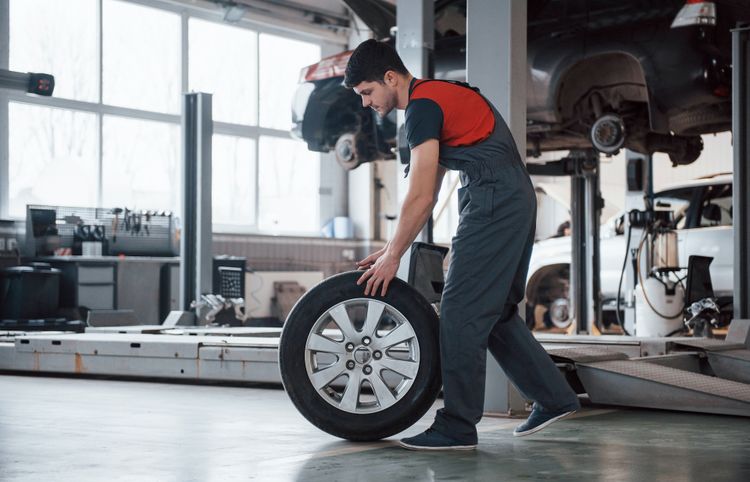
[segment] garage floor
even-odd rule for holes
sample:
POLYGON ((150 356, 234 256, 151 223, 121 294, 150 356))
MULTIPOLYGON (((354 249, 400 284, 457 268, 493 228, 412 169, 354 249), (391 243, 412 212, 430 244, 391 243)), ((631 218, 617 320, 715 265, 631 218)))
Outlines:
MULTIPOLYGON (((640 481, 655 480, 750 480, 750 419, 643 410, 585 409, 580 415, 557 423, 538 435, 518 439, 510 434, 518 420, 487 418, 480 423, 480 448, 476 452, 442 453, 408 452, 394 445, 397 438, 372 444, 356 444, 342 441, 317 430, 298 414, 281 389, 186 385, 83 379, 4 376, 0 376, 0 481, 125 480, 196 481, 257 480, 346 481, 357 480, 588 480, 640 481)), ((434 410, 404 434, 416 434, 430 423, 434 410)))

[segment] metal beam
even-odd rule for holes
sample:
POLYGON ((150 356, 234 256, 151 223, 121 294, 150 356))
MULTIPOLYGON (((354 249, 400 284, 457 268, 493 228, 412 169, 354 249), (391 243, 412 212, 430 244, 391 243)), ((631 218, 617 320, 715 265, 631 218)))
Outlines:
POLYGON ((182 133, 183 151, 182 198, 182 231, 180 241, 180 308, 188 312, 192 300, 200 300, 202 294, 210 293, 212 288, 212 206, 211 202, 212 138, 212 95, 204 93, 189 93, 184 95, 183 104, 182 133))
POLYGON ((750 319, 750 208, 750 164, 750 89, 747 84, 750 80, 750 26, 732 30, 733 66, 732 71, 732 122, 734 162, 733 191, 734 267, 734 310, 733 315, 735 319, 750 319))
MULTIPOLYGON (((8 95, 4 90, 0 89, 0 218, 4 218, 8 216, 9 210, 9 118, 8 95)), ((9 69, 9 0, 0 0, 0 69, 9 69)))
POLYGON ((596 321, 601 319, 599 236, 599 221, 602 204, 599 188, 599 163, 598 154, 591 152, 585 152, 577 160, 575 173, 571 179, 571 205, 572 253, 570 277, 571 285, 570 294, 572 311, 574 315, 575 334, 588 334, 592 332, 592 327, 596 321))

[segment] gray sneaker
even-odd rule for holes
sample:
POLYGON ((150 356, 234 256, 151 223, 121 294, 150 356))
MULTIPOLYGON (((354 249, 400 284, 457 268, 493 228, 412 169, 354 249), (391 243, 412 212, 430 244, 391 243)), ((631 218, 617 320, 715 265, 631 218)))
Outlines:
POLYGON ((431 428, 418 435, 400 440, 399 445, 404 448, 411 450, 439 451, 454 450, 474 450, 478 444, 466 444, 455 440, 431 428))
POLYGON ((513 436, 517 437, 529 435, 537 432, 543 429, 555 421, 562 419, 576 412, 576 410, 549 412, 536 408, 534 408, 526 421, 514 429, 513 436))

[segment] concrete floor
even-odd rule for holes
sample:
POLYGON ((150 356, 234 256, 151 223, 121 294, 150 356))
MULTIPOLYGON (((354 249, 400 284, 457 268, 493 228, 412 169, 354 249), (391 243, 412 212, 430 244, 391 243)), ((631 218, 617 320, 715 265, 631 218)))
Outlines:
MULTIPOLYGON (((296 480, 304 481, 435 480, 538 480, 687 481, 750 480, 750 419, 643 410, 588 409, 532 437, 514 439, 510 433, 519 420, 487 418, 480 423, 480 447, 476 452, 426 453, 405 451, 395 445, 397 438, 376 443, 356 444, 337 439, 316 429, 298 414, 281 389, 183 385, 86 379, 0 376, 0 481, 80 481, 157 480, 161 481, 296 480)), ((434 410, 403 435, 416 434, 430 424, 434 410)))

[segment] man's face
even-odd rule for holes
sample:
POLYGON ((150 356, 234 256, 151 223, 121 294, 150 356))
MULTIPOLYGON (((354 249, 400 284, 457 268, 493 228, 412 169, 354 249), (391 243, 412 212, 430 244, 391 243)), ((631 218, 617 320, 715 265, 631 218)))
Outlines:
POLYGON ((396 87, 393 84, 393 72, 390 71, 385 74, 383 82, 371 81, 364 81, 353 87, 354 92, 361 96, 363 107, 370 107, 378 113, 383 118, 397 106, 398 99, 396 87))

